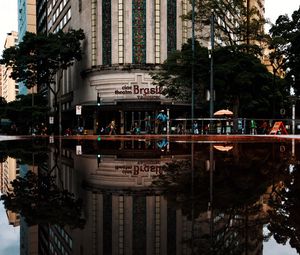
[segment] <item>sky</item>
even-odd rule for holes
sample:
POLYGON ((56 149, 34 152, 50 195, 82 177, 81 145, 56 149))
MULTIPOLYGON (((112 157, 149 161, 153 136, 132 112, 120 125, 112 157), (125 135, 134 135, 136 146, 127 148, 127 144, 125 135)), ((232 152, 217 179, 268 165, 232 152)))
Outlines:
MULTIPOLYGON (((4 44, 6 36, 6 34, 12 31, 17 31, 18 26, 17 11, 17 0, 0 0, 0 53, 2 54, 4 44)), ((300 2, 299 0, 265 0, 265 4, 266 18, 269 18, 272 23, 274 23, 279 15, 284 14, 291 15, 293 11, 299 8, 300 2)))
MULTIPOLYGON (((0 244, 1 242, 0 249, 0 255, 5 254, 16 255, 20 253, 19 251, 20 247, 20 243, 19 239, 20 237, 19 233, 20 227, 12 227, 14 226, 8 224, 8 220, 3 206, 1 202, 0 207, 0 244)), ((1 1, 3 1, 4 0, 0 0, 1 1)))

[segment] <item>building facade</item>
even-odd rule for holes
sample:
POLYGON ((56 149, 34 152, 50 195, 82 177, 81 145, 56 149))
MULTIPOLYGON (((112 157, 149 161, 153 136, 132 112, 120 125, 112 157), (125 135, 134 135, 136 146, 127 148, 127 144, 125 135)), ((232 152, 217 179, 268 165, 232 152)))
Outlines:
MULTIPOLYGON (((75 29, 82 28, 86 36, 83 46, 84 55, 83 60, 64 72, 61 102, 63 115, 62 122, 63 129, 72 126, 81 126, 93 133, 105 128, 111 120, 115 120, 117 124, 117 133, 124 134, 129 133, 134 123, 138 123, 142 132, 146 132, 146 119, 151 119, 151 132, 156 132, 154 117, 161 110, 165 110, 171 119, 180 117, 189 119, 190 113, 190 104, 173 100, 162 95, 161 88, 154 85, 150 74, 156 71, 172 51, 181 49, 182 44, 186 43, 191 36, 191 22, 182 19, 182 15, 188 14, 191 9, 190 1, 186 0, 156 0, 152 1, 140 0, 96 0, 90 1, 82 0, 75 2, 64 0, 52 0, 47 2, 47 33, 56 32, 61 29, 66 31, 70 28, 75 29), (80 114, 76 115, 75 109, 77 105, 83 106, 80 114)), ((37 6, 43 6, 44 1, 38 1, 37 6)), ((258 5, 262 11, 264 5, 258 5)), ((39 22, 41 25, 43 19, 39 18, 39 22)), ((50 102, 54 100, 50 94, 50 102)), ((249 1, 252 7, 254 1, 249 1)), ((44 16, 38 13, 38 17, 44 16)))
MULTIPOLYGON (((75 3, 70 1, 64 0, 60 1, 48 1, 48 32, 55 32, 62 28, 65 32, 69 28, 77 29, 82 28, 86 36, 86 40, 83 44, 84 54, 84 59, 70 70, 65 71, 63 82, 62 99, 62 106, 63 112, 73 113, 63 118, 66 122, 71 123, 65 118, 72 117, 77 121, 75 114, 75 105, 82 105, 82 114, 79 121, 84 128, 96 132, 97 128, 104 127, 113 119, 117 122, 118 133, 124 134, 129 132, 134 122, 138 122, 143 131, 145 127, 145 118, 149 115, 153 118, 159 110, 164 109, 172 116, 179 109, 183 109, 181 104, 177 109, 177 104, 163 96, 159 87, 153 85, 150 72, 155 70, 167 57, 169 52, 179 49, 190 35, 189 25, 186 21, 182 21, 181 15, 187 13, 190 7, 187 0, 142 1, 138 0, 128 1, 123 0, 115 1, 79 1, 75 3), (100 106, 97 108, 97 94, 100 98, 100 106)), ((182 110, 183 115, 187 110, 182 110)))
MULTIPOLYGON (((2 66, 2 97, 7 101, 5 102, 10 102, 15 100, 16 96, 19 92, 18 84, 11 78, 10 77, 11 72, 11 68, 2 66)), ((15 46, 18 41, 18 33, 15 31, 11 31, 13 32, 8 33, 5 41, 4 48, 5 49, 15 46)))
MULTIPOLYGON (((18 0, 18 35, 19 43, 23 38, 26 32, 29 32, 36 33, 36 23, 37 19, 36 18, 36 0, 18 0)), ((25 95, 29 92, 32 92, 32 89, 28 90, 24 84, 23 83, 19 83, 19 94, 21 94, 25 95)))

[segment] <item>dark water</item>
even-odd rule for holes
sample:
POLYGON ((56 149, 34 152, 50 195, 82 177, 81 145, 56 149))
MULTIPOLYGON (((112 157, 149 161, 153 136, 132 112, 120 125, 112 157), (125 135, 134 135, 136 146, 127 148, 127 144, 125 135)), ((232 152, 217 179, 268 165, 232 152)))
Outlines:
POLYGON ((151 141, 91 141, 63 140, 49 144, 49 139, 35 140, 0 142, 2 198, 6 210, 1 207, 0 254, 142 254, 247 254, 251 255, 264 254, 299 254, 300 246, 300 195, 299 145, 291 140, 285 143, 207 143, 171 142, 167 140, 151 141))

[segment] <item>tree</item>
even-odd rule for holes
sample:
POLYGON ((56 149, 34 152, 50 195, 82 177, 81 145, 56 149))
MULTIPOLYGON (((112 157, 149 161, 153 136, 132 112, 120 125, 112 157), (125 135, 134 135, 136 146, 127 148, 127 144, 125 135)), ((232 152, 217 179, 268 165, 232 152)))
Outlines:
MULTIPOLYGON (((268 116, 272 108, 271 98, 272 92, 272 75, 256 56, 259 51, 256 47, 250 48, 247 53, 242 45, 232 47, 219 47, 214 52, 214 84, 216 99, 215 108, 229 108, 234 109, 235 116, 252 117, 264 117, 268 116)), ((175 51, 171 53, 158 72, 152 74, 155 83, 161 87, 164 95, 170 98, 190 102, 191 94, 192 51, 191 40, 188 43, 183 45, 181 51, 175 51)), ((208 49, 195 42, 195 59, 194 63, 195 71, 194 75, 196 87, 195 90, 196 107, 203 113, 208 112, 208 104, 206 100, 206 91, 209 89, 210 77, 208 49)), ((288 91, 284 83, 279 83, 276 91, 278 108, 285 103, 284 99, 288 91)))
POLYGON ((44 113, 49 111, 49 107, 47 106, 47 102, 46 98, 38 94, 33 97, 35 97, 35 103, 36 104, 32 105, 32 96, 34 95, 28 94, 30 95, 18 95, 16 100, 8 103, 2 107, 2 111, 3 117, 8 119, 15 123, 18 128, 18 133, 24 134, 28 134, 28 127, 32 127, 35 124, 47 121, 46 120, 46 116, 47 117, 44 113))
MULTIPOLYGON (((196 23, 196 27, 199 32, 199 38, 207 41, 210 37, 208 26, 212 9, 216 18, 217 22, 215 22, 215 35, 219 38, 222 43, 222 45, 233 46, 244 44, 248 45, 262 41, 264 37, 263 27, 266 21, 261 15, 256 7, 250 5, 250 0, 234 0, 230 1, 224 0, 196 0, 196 13, 195 17, 196 23)), ((184 18, 191 19, 191 13, 184 18)), ((261 1, 257 1, 257 5, 261 5, 261 1)))
POLYGON ((18 44, 3 51, 2 58, 0 62, 6 66, 12 68, 11 77, 17 82, 23 82, 26 87, 30 88, 36 85, 40 86, 45 86, 54 94, 54 107, 57 114, 59 106, 58 103, 58 98, 61 88, 61 79, 64 70, 73 65, 75 61, 80 61, 82 57, 81 41, 85 38, 82 28, 78 30, 71 30, 65 33, 61 30, 55 34, 51 33, 47 35, 45 34, 36 34, 28 32, 24 36, 23 41, 18 44))
POLYGON ((299 59, 300 51, 299 41, 300 39, 300 29, 299 25, 300 21, 300 8, 292 13, 291 19, 286 15, 282 15, 278 17, 275 24, 271 27, 270 31, 271 37, 271 43, 270 47, 271 51, 270 58, 279 64, 282 69, 286 72, 286 79, 293 85, 296 94, 299 94, 300 84, 300 57, 299 59))
POLYGON ((42 224, 46 224, 63 226, 67 225, 73 228, 83 228, 85 224, 85 221, 82 217, 82 200, 75 198, 73 194, 64 189, 60 189, 55 183, 55 176, 39 173, 38 175, 30 171, 23 177, 19 176, 14 180, 11 183, 13 189, 12 192, 2 195, 0 199, 4 201, 5 208, 14 212, 19 213, 24 217, 28 225, 42 224))

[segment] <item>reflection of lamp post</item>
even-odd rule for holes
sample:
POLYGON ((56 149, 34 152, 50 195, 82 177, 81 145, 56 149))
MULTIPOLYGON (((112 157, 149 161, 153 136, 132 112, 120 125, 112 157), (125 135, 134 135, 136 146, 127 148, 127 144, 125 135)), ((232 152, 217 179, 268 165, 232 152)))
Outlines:
POLYGON ((291 94, 289 97, 290 102, 291 100, 292 108, 292 133, 294 136, 295 132, 295 110, 296 102, 298 98, 297 96, 291 94))
POLYGON ((290 95, 288 96, 291 102, 292 106, 292 133, 294 136, 295 132, 295 110, 296 102, 298 98, 295 94, 293 85, 295 84, 295 76, 293 75, 291 76, 292 80, 292 86, 290 88, 290 95))

